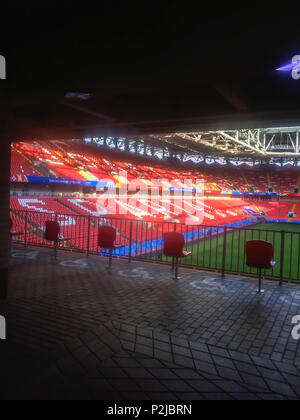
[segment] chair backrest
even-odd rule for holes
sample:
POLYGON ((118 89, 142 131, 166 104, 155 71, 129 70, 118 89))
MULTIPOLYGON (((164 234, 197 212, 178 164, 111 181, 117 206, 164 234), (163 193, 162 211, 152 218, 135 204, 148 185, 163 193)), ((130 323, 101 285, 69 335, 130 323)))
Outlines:
POLYGON ((9 225, 10 231, 13 227, 13 222, 11 218, 10 219, 9 225))
POLYGON ((182 234, 175 232, 172 232, 164 234, 164 252, 163 250, 164 255, 171 257, 182 257, 182 255, 185 243, 184 237, 182 234))
POLYGON ((266 269, 271 269, 271 262, 274 256, 274 249, 272 244, 264 241, 255 240, 247 242, 246 247, 246 256, 247 260, 246 262, 249 267, 261 268, 266 269))
POLYGON ((46 221, 46 227, 44 236, 47 241, 56 241, 60 232, 60 226, 58 222, 52 221, 46 221))
POLYGON ((100 226, 98 230, 98 246, 105 249, 113 249, 115 244, 116 238, 116 231, 113 227, 109 226, 100 226))

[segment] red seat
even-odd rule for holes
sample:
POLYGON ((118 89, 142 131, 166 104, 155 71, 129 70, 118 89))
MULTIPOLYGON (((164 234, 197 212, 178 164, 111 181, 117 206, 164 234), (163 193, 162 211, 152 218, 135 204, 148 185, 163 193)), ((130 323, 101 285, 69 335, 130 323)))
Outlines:
POLYGON ((13 236, 19 236, 25 234, 22 232, 18 232, 13 230, 13 222, 11 218, 10 219, 9 225, 10 231, 10 235, 13 236))
POLYGON ((108 249, 109 251, 109 266, 108 268, 110 269, 112 265, 112 255, 114 250, 120 248, 120 246, 116 245, 115 246, 116 236, 117 236, 116 231, 113 227, 109 226, 100 226, 98 230, 98 246, 99 248, 108 249))
POLYGON ((57 241, 59 240, 60 226, 58 222, 52 221, 46 221, 45 225, 46 227, 44 236, 47 241, 57 241))
POLYGON ((12 242, 12 238, 17 236, 21 236, 25 234, 22 232, 18 232, 14 230, 13 229, 13 222, 11 218, 10 219, 9 223, 9 227, 10 233, 9 231, 10 237, 10 247, 11 249, 12 242))
POLYGON ((264 241, 254 240, 255 241, 250 241, 246 243, 246 264, 250 267, 258 269, 259 277, 259 286, 258 293, 264 293, 261 287, 262 285, 262 269, 270 269, 274 267, 275 263, 272 261, 274 256, 274 249, 272 244, 264 241))
POLYGON ((46 221, 45 226, 45 230, 44 237, 46 241, 49 241, 54 243, 54 256, 55 260, 57 256, 57 251, 58 243, 60 242, 67 241, 68 239, 60 237, 60 226, 58 222, 54 221, 46 221))
POLYGON ((182 234, 175 232, 164 233, 164 248, 163 252, 165 256, 174 258, 173 259, 172 269, 176 268, 175 269, 175 279, 178 280, 178 272, 179 258, 184 258, 191 255, 191 252, 184 251, 185 242, 184 237, 182 234))

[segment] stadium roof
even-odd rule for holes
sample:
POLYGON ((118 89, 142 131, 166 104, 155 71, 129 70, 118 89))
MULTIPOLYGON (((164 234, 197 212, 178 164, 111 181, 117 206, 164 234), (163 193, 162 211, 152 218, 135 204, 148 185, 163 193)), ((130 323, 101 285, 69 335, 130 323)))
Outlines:
POLYGON ((151 138, 159 139, 164 142, 188 149, 193 152, 213 155, 226 156, 244 156, 260 158, 262 159, 272 157, 300 157, 300 127, 281 127, 279 128, 255 129, 229 130, 212 130, 188 132, 179 132, 170 134, 152 135, 151 138))
POLYGON ((293 80, 289 73, 276 72, 277 68, 289 62, 294 55, 300 53, 298 41, 298 15, 294 10, 274 4, 267 11, 243 4, 233 6, 212 4, 211 10, 183 9, 182 2, 175 1, 170 4, 150 2, 150 6, 138 8, 125 2, 118 5, 101 4, 101 10, 92 8, 84 9, 83 5, 59 6, 34 5, 31 9, 29 2, 10 6, 9 15, 2 14, 0 33, 0 52, 7 60, 7 80, 0 80, 0 98, 1 116, 8 124, 11 138, 79 138, 106 135, 145 135, 184 146, 217 153, 249 154, 261 156, 270 153, 257 143, 256 128, 298 126, 300 113, 300 81, 293 80))

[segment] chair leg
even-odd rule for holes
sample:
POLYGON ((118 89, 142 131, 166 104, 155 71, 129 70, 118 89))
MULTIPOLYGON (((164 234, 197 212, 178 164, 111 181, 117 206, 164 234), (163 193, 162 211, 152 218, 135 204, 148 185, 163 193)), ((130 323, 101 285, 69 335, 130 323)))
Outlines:
POLYGON ((54 241, 54 259, 56 262, 57 258, 57 253, 58 241, 54 241))
POLYGON ((259 269, 259 287, 257 291, 258 294, 264 294, 264 290, 262 290, 262 269, 259 269))
POLYGON ((109 264, 108 269, 111 269, 112 265, 112 252, 113 252, 111 248, 109 251, 109 264))
POLYGON ((179 260, 177 257, 175 260, 175 275, 174 279, 177 280, 179 279, 178 275, 179 267, 179 260))

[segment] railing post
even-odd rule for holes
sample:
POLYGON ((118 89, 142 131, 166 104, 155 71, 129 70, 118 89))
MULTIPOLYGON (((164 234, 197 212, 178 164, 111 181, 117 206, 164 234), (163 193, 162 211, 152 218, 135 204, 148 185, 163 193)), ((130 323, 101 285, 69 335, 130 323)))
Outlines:
POLYGON ((88 232, 87 247, 87 257, 89 257, 90 243, 90 239, 91 223, 91 216, 88 216, 88 232))
POLYGON ((283 276, 284 270, 283 272, 284 266, 284 260, 285 242, 285 231, 281 231, 281 247, 280 264, 280 288, 283 284, 283 276))
POLYGON ((132 242, 133 226, 133 222, 134 221, 130 220, 130 229, 129 246, 129 250, 128 263, 131 263, 132 259, 132 242))
POLYGON ((28 234, 28 211, 25 211, 25 235, 24 242, 25 248, 27 248, 28 234))
MULTIPOLYGON (((55 240, 54 243, 54 259, 57 260, 57 253, 59 245, 59 244, 58 240, 55 240)), ((55 213, 55 222, 58 222, 58 213, 55 213)))
POLYGON ((226 265, 226 259, 227 241, 227 226, 225 226, 224 229, 224 235, 223 250, 222 267, 222 275, 223 279, 225 277, 226 265))

